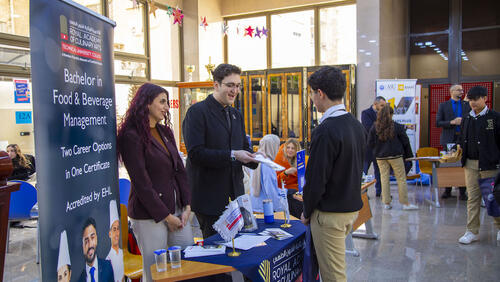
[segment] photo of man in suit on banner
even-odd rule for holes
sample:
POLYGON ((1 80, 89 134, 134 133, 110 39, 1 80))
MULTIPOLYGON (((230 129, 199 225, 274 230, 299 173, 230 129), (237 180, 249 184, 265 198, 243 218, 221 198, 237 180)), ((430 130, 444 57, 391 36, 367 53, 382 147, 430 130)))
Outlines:
POLYGON ((113 270, 110 261, 102 259, 97 257, 96 253, 97 249, 98 238, 96 224, 95 219, 89 217, 85 222, 82 231, 82 245, 83 253, 85 260, 85 267, 80 276, 79 282, 114 282, 114 277, 113 270))

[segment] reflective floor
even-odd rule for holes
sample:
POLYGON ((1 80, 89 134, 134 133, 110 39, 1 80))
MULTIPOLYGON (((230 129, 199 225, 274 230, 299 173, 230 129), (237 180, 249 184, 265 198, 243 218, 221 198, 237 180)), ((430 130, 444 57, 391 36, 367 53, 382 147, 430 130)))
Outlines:
MULTIPOLYGON (((458 238, 465 232, 466 216, 466 202, 451 198, 441 201, 442 208, 434 208, 424 201, 424 196, 429 197, 429 189, 409 185, 409 201, 418 204, 419 211, 403 211, 398 201, 397 187, 392 184, 393 210, 383 210, 380 198, 375 198, 374 188, 370 188, 369 194, 375 232, 379 235, 379 240, 361 239, 354 239, 355 248, 360 252, 360 257, 346 256, 348 281, 500 281, 500 242, 496 240, 496 230, 491 219, 482 208, 481 215, 480 241, 465 246, 458 243, 458 238)), ((22 222, 25 228, 11 228, 10 250, 7 254, 4 272, 4 281, 41 281, 39 265, 35 263, 36 247, 36 221, 22 222)))

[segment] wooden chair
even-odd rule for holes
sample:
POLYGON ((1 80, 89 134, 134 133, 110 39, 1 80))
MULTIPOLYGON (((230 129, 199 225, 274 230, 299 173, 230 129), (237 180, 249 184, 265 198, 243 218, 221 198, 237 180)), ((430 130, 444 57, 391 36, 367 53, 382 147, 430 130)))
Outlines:
MULTIPOLYGON (((417 157, 422 157, 439 156, 439 152, 437 148, 429 147, 422 147, 417 150, 417 157)), ((418 160, 419 164, 420 172, 432 175, 432 163, 428 161, 422 161, 418 160)))
POLYGON ((122 245, 124 257, 124 272, 125 276, 129 279, 141 279, 143 270, 142 260, 142 256, 140 255, 131 254, 128 250, 128 223, 127 208, 124 204, 120 204, 121 218, 121 229, 122 245))

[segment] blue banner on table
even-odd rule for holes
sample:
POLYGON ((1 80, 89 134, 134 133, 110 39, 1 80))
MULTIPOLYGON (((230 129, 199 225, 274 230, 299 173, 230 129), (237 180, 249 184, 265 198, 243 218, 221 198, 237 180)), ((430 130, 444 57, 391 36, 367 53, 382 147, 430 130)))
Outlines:
POLYGON ((42 281, 56 281, 59 276, 72 281, 86 281, 88 274, 101 281, 123 281, 123 253, 119 246, 118 177, 116 146, 116 123, 113 66, 113 30, 115 23, 72 1, 56 0, 30 0, 30 46, 31 54, 35 143, 37 166, 37 182, 40 222, 42 281))
POLYGON ((298 186, 298 190, 301 194, 305 185, 305 175, 306 167, 305 154, 305 150, 301 150, 297 152, 297 168, 298 186))
MULTIPOLYGON (((304 253, 304 245, 306 228, 299 220, 292 220, 290 228, 284 230, 293 235, 293 238, 282 240, 278 240, 271 238, 265 241, 266 245, 252 248, 246 251, 241 251, 240 257, 230 257, 226 255, 218 255, 202 257, 183 258, 187 260, 232 266, 240 272, 251 281, 261 281, 265 282, 278 281, 295 281, 302 272, 303 259, 304 253)), ((271 224, 267 224, 261 219, 257 219, 259 229, 253 232, 259 233, 268 228, 278 228, 285 222, 282 220, 276 220, 271 224)), ((204 243, 207 245, 215 244, 223 239, 217 234, 205 239, 204 243)), ((226 253, 233 250, 230 248, 226 248, 226 253)))

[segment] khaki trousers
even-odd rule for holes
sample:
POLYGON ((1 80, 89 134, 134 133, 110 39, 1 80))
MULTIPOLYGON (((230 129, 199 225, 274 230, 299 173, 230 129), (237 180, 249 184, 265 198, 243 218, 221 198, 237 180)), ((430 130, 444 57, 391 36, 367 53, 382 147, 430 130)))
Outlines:
MULTIPOLYGON (((496 177, 498 170, 479 171, 478 160, 467 159, 466 164, 464 168, 465 173, 466 189, 468 194, 467 207, 467 230, 468 230, 477 235, 479 233, 480 223, 480 210, 482 195, 480 189, 478 179, 483 178, 496 177)), ((500 217, 493 217, 496 227, 500 229, 500 217)))
POLYGON ((391 159, 377 159, 377 163, 379 167, 380 173, 381 184, 382 192, 382 200, 384 204, 390 204, 392 199, 391 200, 390 187, 390 169, 392 166, 397 182, 398 186, 399 198, 399 202, 404 205, 408 205, 408 196, 406 180, 406 175, 403 158, 401 157, 391 159))
POLYGON ((315 209, 310 218, 311 231, 316 252, 322 281, 347 281, 345 270, 345 240, 352 228, 352 224, 357 217, 358 212, 339 213, 327 212, 323 212, 315 209))

